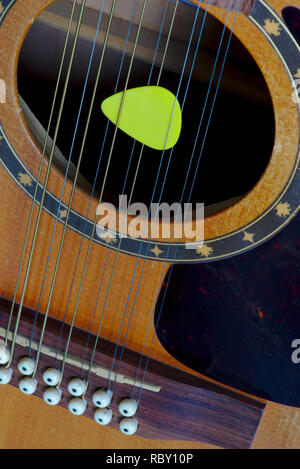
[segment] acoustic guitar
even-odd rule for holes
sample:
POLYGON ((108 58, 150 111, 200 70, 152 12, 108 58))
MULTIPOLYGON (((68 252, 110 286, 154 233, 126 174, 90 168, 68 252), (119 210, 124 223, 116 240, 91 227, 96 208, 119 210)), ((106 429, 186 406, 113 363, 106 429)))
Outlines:
MULTIPOLYGON (((183 324, 193 320, 199 335, 199 352, 207 345, 205 332, 201 333, 201 318, 210 321, 196 306, 192 316, 185 293, 171 276, 177 265, 189 272, 186 283, 205 289, 196 278, 224 261, 255 253, 287 227, 299 210, 299 109, 300 51, 297 39, 298 9, 285 0, 212 0, 207 2, 167 0, 0 0, 0 147, 1 209, 0 410, 1 414, 0 447, 5 448, 299 448, 300 442, 298 399, 274 392, 274 398, 265 396, 250 378, 248 387, 232 378, 239 362, 246 374, 252 363, 233 358, 225 372, 217 374, 199 364, 193 367, 186 358, 189 352, 178 342, 186 343, 185 326, 178 334, 177 345, 164 346, 163 336, 167 334, 164 308, 171 324, 180 323, 176 305, 180 308, 183 324), (182 234, 178 230, 178 214, 183 207, 204 203, 201 210, 193 209, 182 234), (146 207, 147 216, 157 204, 154 221, 134 211, 135 207, 146 207), (168 220, 158 213, 171 206, 168 220), (173 305, 165 291, 178 299, 173 305), (119 223, 110 226, 116 214, 119 223)), ((228 320, 225 328, 230 326, 230 303, 220 284, 213 293, 228 320)), ((295 344, 287 344, 290 368, 295 344)), ((239 328, 232 322, 231 335, 238 338, 239 328)), ((261 319, 264 313, 257 304, 256 313, 261 319)), ((268 381, 268 367, 262 371, 268 381)))

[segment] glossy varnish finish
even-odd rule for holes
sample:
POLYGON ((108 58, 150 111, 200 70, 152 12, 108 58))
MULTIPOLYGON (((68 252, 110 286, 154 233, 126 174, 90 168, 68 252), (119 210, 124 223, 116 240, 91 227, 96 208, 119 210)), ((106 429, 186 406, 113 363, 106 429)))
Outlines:
MULTIPOLYGON (((261 180, 250 194, 233 207, 208 219, 206 225, 206 239, 223 235, 243 226, 263 212, 282 190, 293 168, 298 142, 298 123, 296 107, 291 99, 292 87, 275 52, 249 20, 241 14, 235 27, 235 33, 253 55, 264 75, 272 96, 276 118, 276 136, 273 154, 268 169, 261 180), (284 159, 281 153, 284 144, 284 159)), ((9 388, 0 388, 4 406, 1 430, 1 436, 4 447, 118 447, 129 447, 134 444, 140 447, 150 447, 154 443, 134 437, 131 441, 110 429, 105 429, 105 437, 100 441, 87 435, 94 432, 94 427, 83 418, 77 419, 58 409, 41 409, 42 403, 34 402, 31 409, 31 399, 17 394, 9 388), (22 425, 11 430, 13 410, 4 404, 10 401, 10 391, 13 397, 15 409, 24 408, 23 401, 29 403, 33 418, 28 421, 28 410, 24 409, 22 421, 28 430, 32 424, 31 441, 24 433, 22 425), (78 439, 67 440, 62 431, 58 430, 55 438, 51 436, 53 415, 57 415, 67 428, 77 429, 78 439), (87 434, 84 444, 83 433, 87 434)), ((19 0, 10 11, 6 20, 0 30, 0 42, 3 46, 0 51, 1 73, 6 82, 15 85, 7 88, 7 104, 0 107, 1 121, 12 145, 33 174, 37 174, 40 154, 24 124, 16 92, 16 71, 18 54, 25 34, 35 16, 50 4, 50 0, 19 0)), ((30 201, 1 167, 0 172, 2 195, 0 218, 0 227, 2 235, 1 248, 1 276, 0 295, 12 299, 26 227, 27 215, 30 209, 30 201)), ((144 261, 138 261, 134 285, 131 291, 131 280, 135 271, 136 259, 119 253, 101 336, 112 341, 116 341, 116 331, 119 331, 129 292, 132 291, 128 308, 129 313, 133 305, 144 261)), ((151 318, 158 288, 168 266, 154 261, 146 261, 141 283, 135 306, 134 325, 130 329, 126 344, 131 349, 141 351, 145 341, 146 325, 151 318)), ((77 253, 81 237, 68 230, 50 311, 53 317, 63 318, 76 259, 73 253, 77 253)), ((92 249, 86 283, 81 296, 76 322, 77 327, 89 329, 91 310, 96 302, 98 287, 107 256, 107 248, 95 244, 92 249)), ((34 309, 37 305, 47 253, 50 245, 54 221, 49 215, 43 215, 30 279, 25 298, 25 304, 34 309)), ((278 433, 268 426, 268 419, 272 425, 274 420, 283 418, 285 409, 268 404, 263 424, 256 437, 255 445, 263 447, 265 443, 269 446, 294 446, 299 439, 299 435, 295 429, 292 438, 286 428, 283 435, 278 427, 278 433)), ((45 308, 62 228, 59 224, 40 310, 45 308)), ((152 354, 154 358, 182 369, 186 368, 168 355, 155 338, 152 354)), ((88 198, 83 192, 77 191, 73 205, 74 209, 81 213, 87 213, 88 198)), ((55 194, 61 194, 62 176, 54 169, 50 176, 49 189, 55 194)), ((116 254, 111 251, 103 287, 106 292, 116 254)), ((80 265, 73 292, 77 291, 88 242, 84 241, 80 265)), ((281 8, 289 4, 284 0, 273 0, 272 5, 280 15, 281 8)), ((68 311, 68 320, 72 317, 76 296, 74 292, 68 311)), ((212 8, 211 12, 221 20, 225 18, 226 12, 212 8)), ((286 414, 292 423, 300 418, 297 413, 289 410, 286 414)), ((63 202, 68 203, 71 187, 68 183, 63 202)), ((127 314, 121 337, 123 343, 129 318, 127 314)), ((149 342, 145 353, 149 351, 154 329, 152 324, 149 342)), ((105 294, 100 299, 98 311, 102 310, 105 300, 105 294)), ((92 213, 97 209, 95 200, 92 213)), ((98 326, 97 321, 94 326, 94 333, 98 326)), ((199 442, 194 447, 203 446, 199 442)))

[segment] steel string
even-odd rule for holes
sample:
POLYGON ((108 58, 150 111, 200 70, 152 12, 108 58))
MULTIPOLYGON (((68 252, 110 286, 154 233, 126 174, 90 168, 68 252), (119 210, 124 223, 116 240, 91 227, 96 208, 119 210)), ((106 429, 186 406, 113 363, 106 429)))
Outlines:
MULTIPOLYGON (((74 282, 79 261, 85 232, 87 225, 87 219, 89 215, 92 201, 99 172, 104 150, 104 148, 110 124, 110 122, 108 119, 105 132, 102 146, 95 175, 94 182, 92 190, 90 202, 87 214, 84 225, 83 234, 77 256, 76 263, 74 271, 71 285, 68 298, 63 321, 59 337, 56 348, 56 353, 55 366, 57 366, 57 359, 59 348, 59 344, 62 340, 62 335, 66 320, 67 312, 68 309, 74 282)), ((135 0, 129 27, 125 44, 119 69, 118 75, 114 92, 116 93, 117 91, 122 70, 128 43, 132 27, 134 15, 136 8, 136 4, 137 0, 135 0)), ((101 285, 103 281, 108 258, 107 258, 102 277, 101 281, 101 285)), ((95 309, 94 311, 93 318, 91 323, 89 335, 90 335, 95 315, 95 309)), ((125 180, 126 181, 128 176, 129 168, 128 168, 125 180)), ((129 166, 130 167, 133 154, 132 154, 130 159, 129 166)), ((88 346, 89 339, 88 337, 86 347, 88 346)), ((98 302, 98 298, 97 297, 96 306, 98 302)), ((101 288, 100 288, 99 292, 100 294, 101 288)))
POLYGON ((66 183, 72 156, 75 140, 77 133, 80 118, 85 95, 89 77, 95 49, 97 39, 100 27, 105 0, 102 0, 102 5, 99 16, 93 43, 89 62, 87 71, 83 90, 80 104, 71 147, 68 158, 67 166, 64 179, 57 211, 54 228, 53 229, 52 237, 47 260, 42 284, 37 308, 36 311, 32 332, 29 345, 29 354, 31 357, 32 347, 32 343, 33 339, 39 311, 41 301, 47 273, 51 255, 53 245, 61 207, 66 183))
MULTIPOLYGON (((132 68, 142 24, 148 0, 143 0, 143 6, 142 11, 133 50, 128 72, 125 85, 117 122, 112 141, 111 148, 109 153, 108 160, 101 191, 99 199, 99 204, 101 203, 111 161, 119 123, 122 110, 132 68)), ((96 227, 96 217, 90 239, 87 252, 82 275, 80 283, 75 306, 73 316, 67 341, 66 347, 62 364, 61 377, 59 382, 57 388, 60 386, 63 378, 67 355, 75 322, 78 306, 83 285, 83 283, 91 249, 96 227)))
POLYGON ((41 352, 44 335, 49 314, 49 311, 54 289, 56 279, 60 261, 66 232, 76 187, 81 162, 85 145, 94 102, 102 68, 105 51, 107 46, 108 38, 116 5, 116 0, 113 0, 109 19, 105 36, 102 52, 98 69, 92 97, 90 105, 82 142, 75 177, 74 179, 65 221, 62 235, 52 280, 46 309, 42 328, 37 353, 35 367, 32 377, 34 377, 38 369, 39 359, 41 352))
MULTIPOLYGON (((221 69, 214 96, 206 128, 204 137, 200 151, 195 172, 188 199, 189 202, 193 190, 203 151, 205 145, 208 132, 215 105, 223 74, 230 46, 234 28, 239 11, 240 1, 242 0, 239 0, 229 37, 223 60, 221 69)), ((160 280, 160 287, 157 293, 152 315, 148 325, 147 337, 144 346, 142 354, 140 358, 139 366, 135 377, 135 381, 132 389, 131 396, 133 396, 135 384, 138 378, 139 373, 144 355, 144 351, 150 330, 151 324, 154 319, 155 310, 159 295, 159 292, 162 286, 164 279, 164 270, 160 280)), ((143 389, 143 384, 145 380, 150 360, 155 338, 155 332, 152 340, 143 375, 141 382, 142 383, 139 390, 137 401, 139 404, 143 389)), ((161 317, 162 311, 174 264, 172 264, 167 275, 167 280, 164 293, 156 323, 157 326, 161 317)), ((224 35, 229 16, 230 11, 229 9, 223 30, 221 42, 223 42, 224 35)), ((203 116, 202 114, 197 134, 197 140, 199 135, 203 120, 203 116)), ((187 179, 182 192, 182 199, 186 188, 187 179)), ((216 58, 218 59, 220 52, 220 47, 216 58)), ((175 249, 175 256, 178 248, 175 249)), ((195 150, 194 146, 193 155, 194 155, 195 150)))
MULTIPOLYGON (((121 238, 119 244, 119 245, 116 251, 117 252, 114 263, 109 283, 108 289, 106 295, 104 306, 102 312, 100 324, 98 329, 93 351, 92 356, 89 367, 86 388, 84 395, 87 391, 90 377, 91 369, 94 359, 99 339, 103 320, 109 296, 110 289, 112 284, 113 276, 115 271, 117 259, 121 242, 121 238)), ((171 35, 179 1, 178 0, 175 5, 172 17, 171 24, 169 31, 165 49, 160 70, 158 80, 158 84, 161 77, 162 72, 171 35)), ((138 174, 138 168, 135 175, 133 187, 131 192, 130 199, 131 200, 134 188, 138 174)), ((139 162, 140 163, 144 148, 143 144, 141 150, 139 157, 139 162)), ((122 323, 124 322, 126 313, 126 308, 125 310, 122 323)), ((122 235, 124 228, 123 224, 122 235)), ((137 167, 139 168, 139 163, 137 167)), ((158 181, 158 174, 157 179, 158 181)), ((161 162, 162 165, 162 159, 161 162)), ((130 298, 130 292, 129 295, 130 298)), ((121 328, 122 331, 122 325, 121 328)))
MULTIPOLYGON (((125 349, 125 347, 131 324, 133 317, 135 306, 141 283, 143 273, 147 258, 150 247, 149 243, 144 260, 140 277, 137 288, 132 307, 125 337, 120 356, 118 365, 117 370, 115 374, 114 389, 116 385, 116 379, 121 365, 122 359, 125 349)), ((198 39, 193 59, 188 81, 182 106, 182 112, 184 109, 185 103, 196 59, 203 31, 205 24, 206 17, 209 4, 207 4, 206 11, 203 20, 198 39)), ((186 61, 188 57, 192 39, 193 39, 195 27, 197 21, 201 3, 199 3, 197 9, 193 27, 190 37, 190 41, 187 54, 186 55, 186 61)), ((160 194, 159 202, 161 199, 165 184, 170 164, 174 149, 174 146, 171 150, 170 154, 167 168, 165 173, 164 180, 160 194)), ((110 386, 111 376, 113 368, 113 365, 109 373, 108 383, 109 388, 110 386)), ((152 196, 152 202, 156 190, 155 186, 152 196)), ((184 68, 186 67, 183 67, 182 74, 183 76, 184 68)), ((115 352, 114 361, 116 357, 116 353, 115 352)), ((155 220, 157 216, 157 212, 155 218, 155 220)), ((141 247, 139 253, 139 255, 141 251, 141 247)), ((181 86, 180 82, 179 89, 181 86)))
MULTIPOLYGON (((109 258, 109 255, 111 251, 111 247, 109 247, 103 272, 100 285, 98 292, 97 298, 93 313, 93 317, 84 351, 83 354, 81 370, 81 375, 82 377, 83 369, 84 359, 91 337, 92 333, 92 329, 96 315, 96 312, 102 289, 103 282, 109 258)), ((165 21, 168 7, 170 0, 166 0, 166 5, 164 11, 162 20, 155 51, 149 76, 147 85, 149 86, 151 82, 151 79, 155 63, 162 34, 163 28, 165 21)), ((129 173, 129 170, 133 156, 136 144, 136 141, 133 142, 132 149, 130 159, 122 190, 122 194, 124 193, 129 173)), ((100 322, 100 332, 104 315, 103 313, 100 322)), ((137 172, 139 168, 139 165, 137 165, 136 175, 134 179, 136 180, 137 172)), ((130 197, 131 201, 133 191, 132 190, 130 197)), ((166 45, 165 50, 168 46, 168 39, 166 45)), ((160 79, 158 79, 157 86, 159 83, 160 79)), ((122 232, 124 228, 123 225, 122 232)), ((109 120, 108 123, 109 126, 109 120)))
POLYGON ((20 281, 22 268, 25 256, 25 252, 28 241, 30 228, 33 216, 33 211, 36 200, 44 159, 52 121, 59 86, 63 67, 68 43, 76 4, 76 0, 74 0, 70 18, 69 20, 66 37, 63 50, 62 58, 60 64, 58 76, 50 113, 50 117, 48 123, 40 164, 38 172, 36 185, 33 197, 29 216, 27 224, 27 228, 19 267, 14 295, 10 312, 9 320, 6 334, 5 343, 6 347, 8 344, 8 337, 13 315, 19 283, 20 281))

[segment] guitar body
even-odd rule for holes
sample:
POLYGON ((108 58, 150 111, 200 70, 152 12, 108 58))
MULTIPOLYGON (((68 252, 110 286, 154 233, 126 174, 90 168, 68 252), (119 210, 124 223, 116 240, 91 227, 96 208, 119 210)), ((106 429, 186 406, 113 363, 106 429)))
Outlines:
MULTIPOLYGON (((291 80, 300 70, 300 52, 292 73, 284 65, 275 45, 280 49, 280 40, 287 32, 274 15, 282 16, 282 9, 290 4, 287 0, 269 0, 269 8, 264 2, 257 1, 255 22, 240 13, 234 27, 234 33, 250 52, 263 74, 272 98, 275 118, 275 139, 273 151, 268 167, 259 181, 248 194, 234 205, 205 219, 205 245, 212 246, 210 251, 198 251, 198 262, 216 261, 232 256, 261 244, 277 234, 295 215, 298 209, 297 190, 297 171, 299 152, 299 111, 292 97, 294 91, 291 80)), ((201 374, 184 365, 165 350, 155 333, 153 314, 162 282, 172 265, 171 258, 162 259, 163 246, 159 238, 151 246, 152 254, 146 259, 123 249, 118 254, 111 239, 92 244, 88 267, 78 306, 76 300, 89 243, 88 236, 83 239, 76 277, 73 282, 73 274, 82 238, 79 231, 73 226, 67 229, 49 313, 50 317, 62 321, 67 310, 65 322, 71 324, 74 309, 77 308, 76 327, 85 331, 90 331, 93 306, 98 302, 99 312, 105 307, 105 317, 101 329, 101 337, 113 343, 126 343, 126 348, 146 356, 194 376, 202 378, 201 374), (111 290, 109 296, 97 298, 101 274, 104 270, 103 291, 111 290), (74 295, 68 296, 71 287, 74 295), (133 317, 128 313, 133 309, 133 317)), ((13 299, 32 200, 32 194, 41 159, 41 151, 31 135, 21 110, 16 81, 18 57, 25 37, 34 19, 53 2, 49 0, 0 1, 0 78, 6 82, 6 104, 0 104, 1 137, 0 152, 2 164, 0 168, 1 201, 0 208, 0 297, 13 299), (10 153, 18 156, 15 160, 10 153)), ((90 418, 73 416, 64 407, 49 407, 37 396, 25 396, 13 386, 0 386, 0 413, 1 417, 0 446, 6 448, 203 448, 223 446, 183 437, 164 440, 144 437, 138 434, 129 438, 113 428, 99 428, 90 418)), ((45 313, 63 230, 63 216, 56 227, 49 198, 49 206, 42 214, 29 279, 24 298, 24 306, 45 313), (41 299, 39 298, 54 228, 56 232, 41 299)), ((300 446, 300 410, 257 399, 258 405, 265 408, 252 447, 261 448, 295 448, 300 446)), ((54 167, 50 173, 47 191, 59 200, 64 183, 62 174, 54 167)), ((79 188, 75 193, 72 209, 77 214, 86 214, 89 209, 89 196, 79 188)), ((216 7, 208 7, 210 13, 224 24, 227 12, 216 7)), ((67 180, 62 203, 67 207, 72 189, 72 182, 67 180)), ((24 282, 26 265, 30 255, 30 242, 25 253, 20 285, 24 282)), ((96 335, 100 324, 100 314, 92 325, 92 333, 96 335)), ((48 163, 46 159, 42 168, 41 181, 45 178, 48 163)), ((97 202, 94 198, 90 213, 96 214, 97 202)), ((34 237, 34 223, 32 223, 28 240, 34 237)), ((235 22, 233 11, 229 20, 229 27, 235 22)), ((38 203, 32 215, 34 221, 38 214, 38 203)), ((21 286, 16 297, 17 304, 21 299, 21 286)), ((188 262, 197 262, 196 256, 188 262)), ((207 377, 208 382, 218 382, 207 377)))

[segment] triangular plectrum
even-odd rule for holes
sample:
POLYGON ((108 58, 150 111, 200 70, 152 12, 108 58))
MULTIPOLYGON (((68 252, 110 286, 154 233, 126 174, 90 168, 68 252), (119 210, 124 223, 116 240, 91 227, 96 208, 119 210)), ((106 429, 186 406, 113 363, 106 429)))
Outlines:
POLYGON ((161 150, 172 148, 177 142, 181 133, 182 121, 182 116, 179 102, 173 94, 165 88, 157 86, 147 86, 127 90, 125 96, 123 103, 119 123, 118 121, 122 100, 124 92, 118 93, 106 99, 102 102, 101 108, 106 117, 116 125, 123 131, 136 140, 154 149, 161 150))

